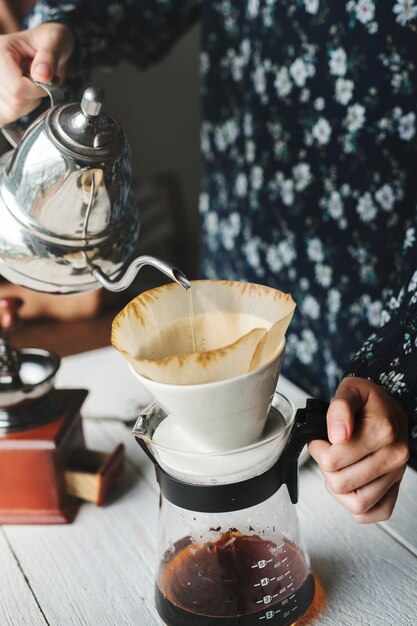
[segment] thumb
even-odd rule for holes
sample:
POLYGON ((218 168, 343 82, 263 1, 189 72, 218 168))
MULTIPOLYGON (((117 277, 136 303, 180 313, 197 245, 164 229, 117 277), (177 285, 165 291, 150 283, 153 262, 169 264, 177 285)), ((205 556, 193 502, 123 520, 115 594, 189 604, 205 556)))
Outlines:
POLYGON ((329 439, 332 444, 346 443, 351 438, 355 423, 355 415, 359 413, 363 407, 366 401, 357 385, 354 378, 344 378, 337 389, 334 397, 331 401, 327 414, 327 421, 328 435, 329 439))
POLYGON ((32 31, 31 39, 36 52, 31 64, 31 76, 33 80, 46 83, 51 81, 58 73, 58 69, 67 61, 71 54, 73 49, 73 38, 71 33, 67 27, 59 24, 45 24, 32 31))

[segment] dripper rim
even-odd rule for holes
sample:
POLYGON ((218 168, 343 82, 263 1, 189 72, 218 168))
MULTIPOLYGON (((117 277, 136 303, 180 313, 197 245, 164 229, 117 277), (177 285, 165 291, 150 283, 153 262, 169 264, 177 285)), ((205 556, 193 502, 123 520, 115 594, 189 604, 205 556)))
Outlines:
MULTIPOLYGON (((152 438, 146 435, 140 436, 136 434, 136 422, 133 428, 132 433, 135 438, 144 440, 146 444, 152 446, 156 449, 166 452, 188 457, 211 458, 229 456, 233 454, 242 453, 255 449, 272 441, 279 436, 283 435, 283 438, 288 435, 288 432, 293 426, 296 414, 296 408, 293 401, 279 391, 275 390, 273 397, 278 397, 288 405, 291 411, 291 416, 288 422, 283 429, 267 438, 259 440, 251 444, 230 450, 220 451, 192 451, 180 450, 168 447, 162 444, 155 443, 152 438)), ((154 405, 163 410, 160 406, 157 401, 154 401, 143 410, 142 415, 154 405)))

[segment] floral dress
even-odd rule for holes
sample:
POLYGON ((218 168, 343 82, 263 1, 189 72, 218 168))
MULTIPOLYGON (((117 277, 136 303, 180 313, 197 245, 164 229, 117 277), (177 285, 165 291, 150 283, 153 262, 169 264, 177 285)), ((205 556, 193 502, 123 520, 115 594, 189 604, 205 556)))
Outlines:
POLYGON ((264 283, 292 293, 299 306, 287 334, 285 374, 312 394, 330 397, 343 374, 367 377, 386 388, 410 415, 410 443, 417 459, 417 145, 416 122, 417 96, 417 5, 414 0, 375 1, 371 0, 198 0, 46 0, 38 2, 28 20, 29 27, 48 20, 66 22, 75 33, 77 45, 71 78, 79 83, 94 64, 109 65, 124 57, 143 68, 162 57, 185 30, 198 19, 202 19, 201 84, 203 111, 201 137, 204 171, 200 201, 202 237, 202 275, 212 278, 239 279, 264 283))

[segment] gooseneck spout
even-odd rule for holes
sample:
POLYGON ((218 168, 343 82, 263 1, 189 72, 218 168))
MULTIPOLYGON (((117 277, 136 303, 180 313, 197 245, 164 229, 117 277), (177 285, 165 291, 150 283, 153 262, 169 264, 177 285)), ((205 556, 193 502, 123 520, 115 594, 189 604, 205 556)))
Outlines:
POLYGON ((170 264, 152 256, 146 255, 142 255, 134 259, 118 279, 111 279, 96 265, 89 263, 91 272, 98 282, 109 291, 117 292, 125 290, 133 281, 140 270, 145 265, 149 265, 154 267, 162 272, 172 280, 186 289, 189 289, 191 286, 189 281, 181 271, 170 264))

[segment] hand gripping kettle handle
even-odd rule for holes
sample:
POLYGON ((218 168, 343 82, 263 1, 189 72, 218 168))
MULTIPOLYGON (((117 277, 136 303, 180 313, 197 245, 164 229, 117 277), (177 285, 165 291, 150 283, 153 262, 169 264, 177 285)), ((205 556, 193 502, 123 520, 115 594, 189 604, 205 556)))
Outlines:
MULTIPOLYGON (((61 104, 65 101, 65 96, 63 91, 59 85, 59 77, 55 76, 50 83, 41 83, 30 79, 33 83, 44 89, 49 96, 51 107, 61 104)), ((11 145, 14 148, 18 147, 22 138, 25 133, 25 130, 19 128, 15 121, 13 122, 0 127, 0 129, 3 135, 11 145)))
POLYGON ((291 500, 294 505, 298 500, 298 459, 302 450, 307 443, 315 439, 328 440, 326 415, 329 406, 328 402, 309 398, 306 403, 306 407, 297 411, 294 424, 288 441, 285 449, 279 461, 279 465, 282 473, 282 484, 286 483, 291 500))

